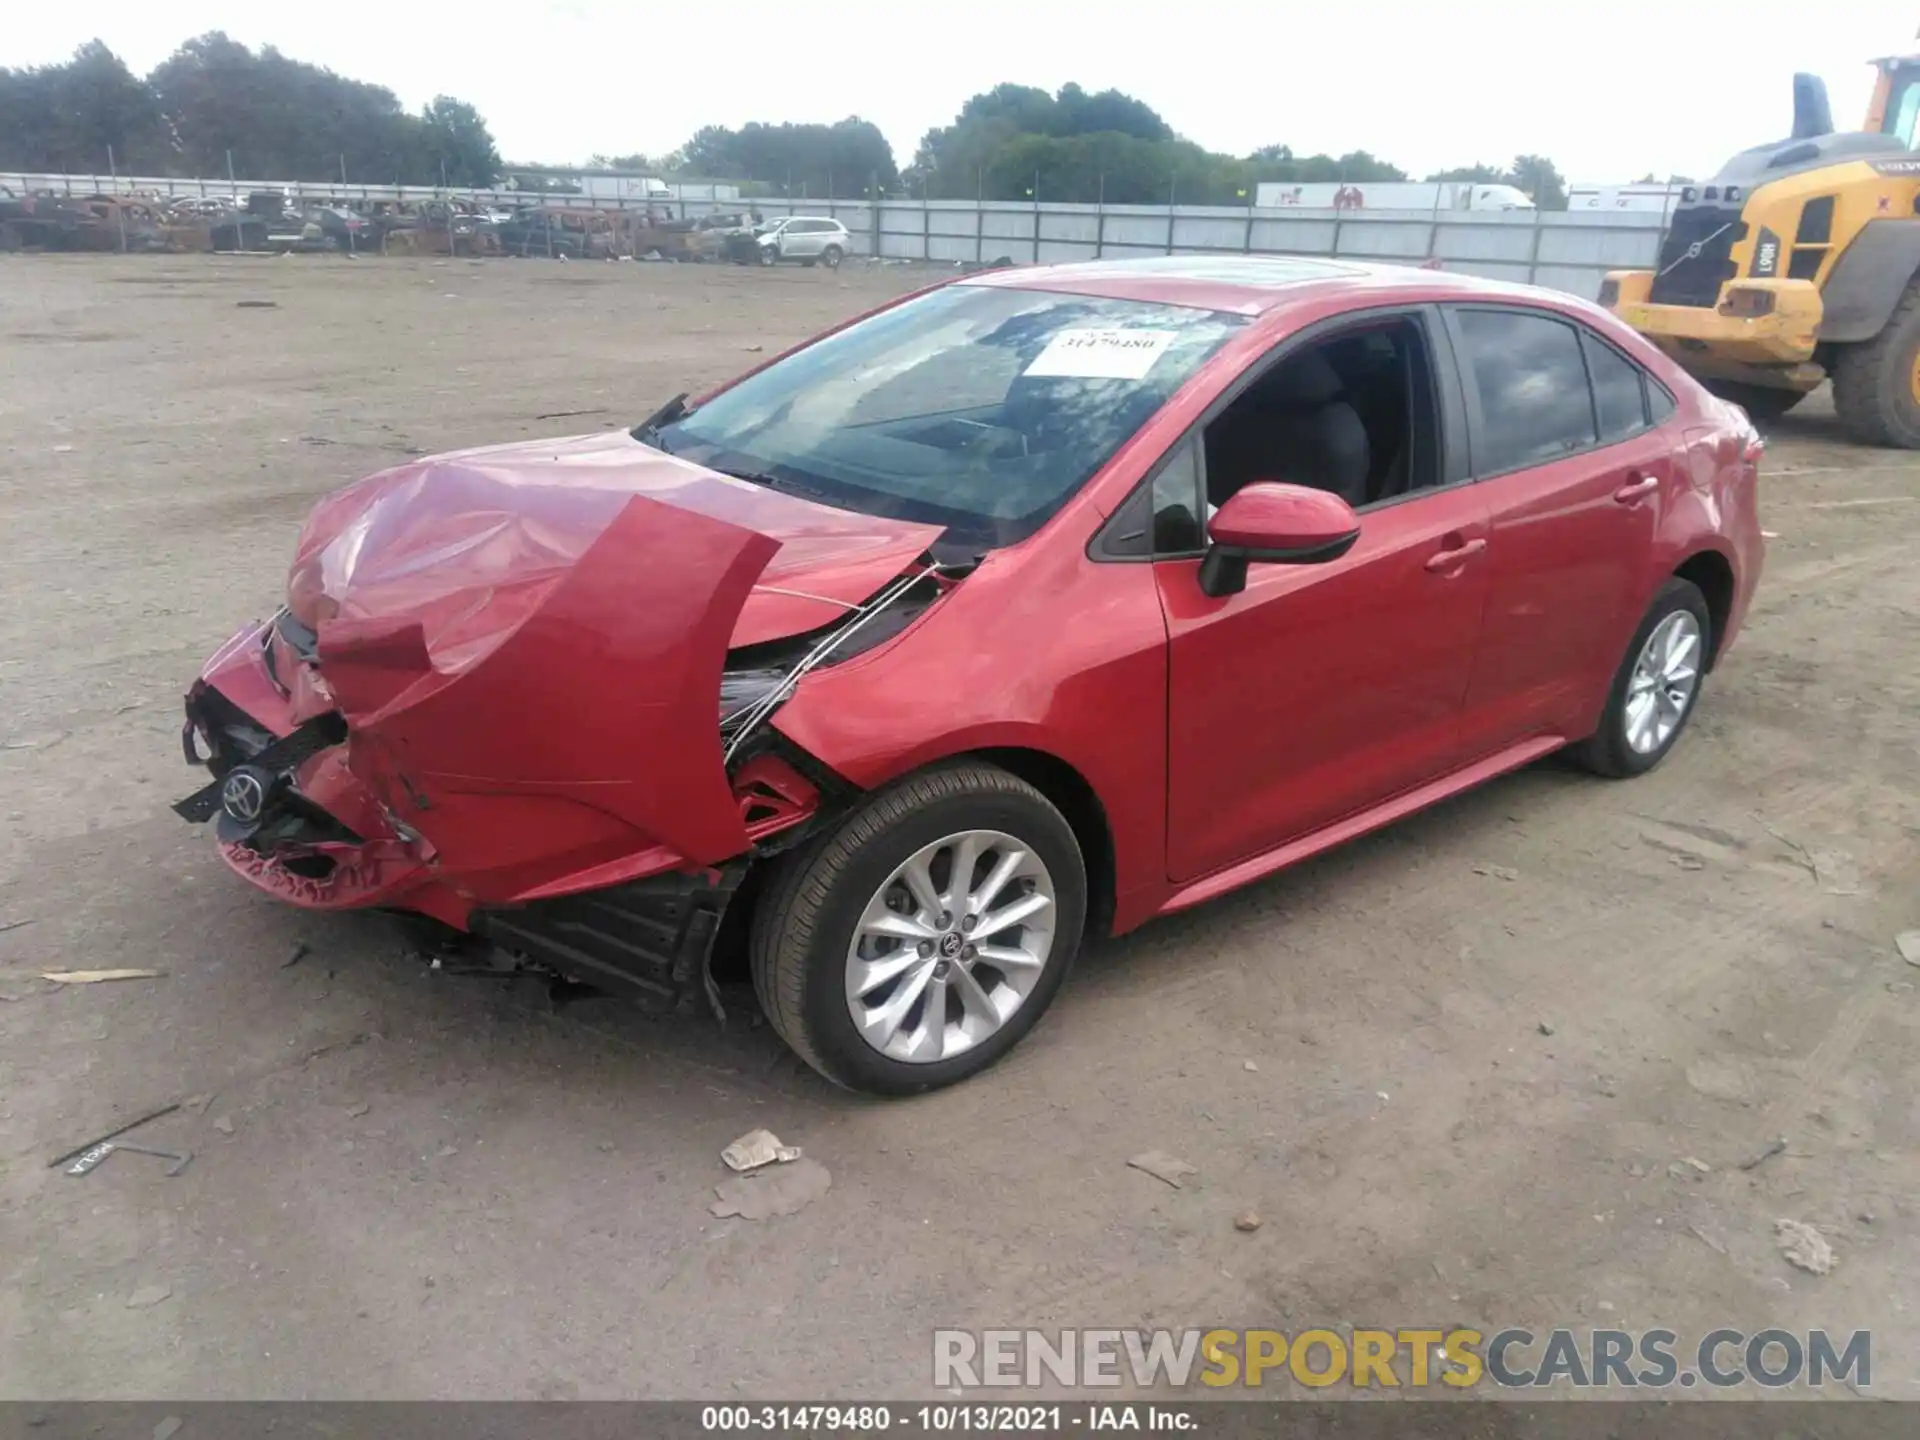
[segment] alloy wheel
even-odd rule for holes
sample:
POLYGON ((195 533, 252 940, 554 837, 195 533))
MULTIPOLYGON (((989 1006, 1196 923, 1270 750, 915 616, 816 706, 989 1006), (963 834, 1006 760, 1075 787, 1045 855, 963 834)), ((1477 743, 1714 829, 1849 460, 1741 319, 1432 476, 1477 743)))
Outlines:
POLYGON ((1654 754, 1672 739, 1697 694, 1702 653, 1702 629, 1693 613, 1679 609, 1665 618, 1652 630, 1636 659, 1628 686, 1622 721, 1628 746, 1641 755, 1654 754))
POLYGON ((897 1061, 926 1064, 949 1059, 987 1040, 1006 1024, 1033 993, 1053 953, 1058 902, 1053 878, 1037 853, 1017 838, 999 831, 967 829, 919 849, 895 869, 861 911, 846 957, 846 1000, 857 1030, 870 1047, 897 1061))

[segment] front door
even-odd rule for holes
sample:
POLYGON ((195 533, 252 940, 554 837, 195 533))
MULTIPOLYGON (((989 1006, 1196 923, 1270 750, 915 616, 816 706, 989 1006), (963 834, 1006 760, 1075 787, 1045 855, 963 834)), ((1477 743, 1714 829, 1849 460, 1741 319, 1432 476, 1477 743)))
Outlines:
POLYGON ((1170 635, 1168 868, 1174 881, 1187 881, 1256 855, 1446 772, 1460 763, 1460 716, 1487 592, 1488 528, 1484 499, 1468 484, 1417 495, 1362 513, 1360 537, 1348 555, 1320 565, 1254 564, 1243 592, 1216 600, 1201 593, 1196 560, 1167 560, 1155 566, 1170 635))

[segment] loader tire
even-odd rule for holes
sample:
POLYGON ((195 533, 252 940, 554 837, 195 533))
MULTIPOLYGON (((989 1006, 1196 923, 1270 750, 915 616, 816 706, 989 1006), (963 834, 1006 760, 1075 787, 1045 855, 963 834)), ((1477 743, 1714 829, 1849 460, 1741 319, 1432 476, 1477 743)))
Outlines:
POLYGON ((1880 333, 1868 342, 1840 346, 1831 369, 1835 409, 1844 431, 1857 443, 1886 448, 1920 449, 1920 280, 1909 287, 1880 333))
POLYGON ((1780 418, 1796 406, 1805 396, 1803 392, 1761 385, 1727 381, 1707 381, 1707 388, 1718 397, 1741 406, 1755 423, 1764 423, 1780 418))

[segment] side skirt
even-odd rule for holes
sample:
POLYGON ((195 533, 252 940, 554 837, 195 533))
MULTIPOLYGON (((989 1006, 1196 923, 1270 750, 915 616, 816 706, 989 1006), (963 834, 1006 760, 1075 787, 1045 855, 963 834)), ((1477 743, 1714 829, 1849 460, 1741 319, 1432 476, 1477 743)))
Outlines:
POLYGON ((1569 742, 1562 736, 1545 736, 1525 741, 1379 804, 1177 889, 1155 914, 1169 914, 1205 903, 1233 890, 1393 822, 1564 747, 1569 742))

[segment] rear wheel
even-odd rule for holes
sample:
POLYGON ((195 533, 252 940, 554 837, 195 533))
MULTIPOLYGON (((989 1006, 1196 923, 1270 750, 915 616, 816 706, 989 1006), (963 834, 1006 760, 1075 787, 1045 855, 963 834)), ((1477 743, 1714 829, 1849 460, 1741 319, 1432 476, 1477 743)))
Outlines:
POLYGON ((1803 392, 1755 384, 1727 381, 1707 381, 1707 387, 1714 395, 1740 405, 1756 423, 1770 421, 1785 415, 1805 397, 1803 392))
POLYGON ((1910 287, 1879 334, 1868 342, 1840 346, 1831 367, 1835 409, 1849 437, 1863 444, 1892 448, 1920 449, 1920 285, 1919 281, 1910 287))
POLYGON ((831 269, 837 269, 844 259, 844 252, 841 247, 835 244, 829 244, 823 251, 820 258, 822 263, 831 269))
POLYGON ((805 1061, 840 1085, 877 1094, 902 1095, 954 1083, 992 1066, 1036 1023, 1059 989, 1078 949, 1086 911, 1086 872, 1075 836, 1058 810, 1032 786, 993 765, 967 761, 917 775, 871 798, 830 834, 782 860, 755 910, 751 947, 753 978, 762 1006, 776 1030, 805 1061))
POLYGON ((1703 594, 1693 583, 1676 577, 1662 586, 1638 628, 1615 677, 1597 732, 1572 752, 1579 761, 1597 773, 1614 778, 1628 778, 1653 769, 1674 746, 1694 710, 1712 644, 1712 621, 1703 594))

